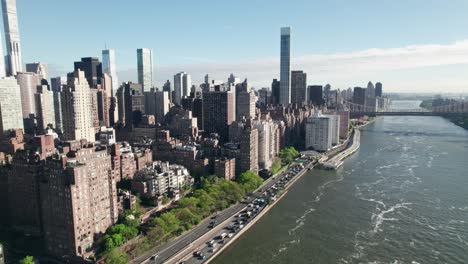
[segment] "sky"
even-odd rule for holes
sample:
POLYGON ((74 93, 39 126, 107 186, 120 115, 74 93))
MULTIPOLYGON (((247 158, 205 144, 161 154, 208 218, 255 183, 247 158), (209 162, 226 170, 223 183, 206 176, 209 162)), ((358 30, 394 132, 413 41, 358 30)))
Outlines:
POLYGON ((40 0, 17 0, 17 6, 24 63, 40 61, 48 64, 51 77, 62 75, 73 70, 73 62, 83 57, 93 56, 101 58, 101 50, 106 47, 115 49, 119 81, 136 81, 136 49, 144 47, 154 49, 154 83, 158 88, 168 79, 172 80, 175 73, 185 71, 191 74, 194 83, 200 83, 207 72, 212 79, 226 80, 230 73, 248 81, 256 88, 269 87, 273 78, 279 78, 280 29, 283 25, 292 27, 291 49, 291 70, 302 70, 307 73, 309 85, 330 83, 332 87, 341 89, 357 86, 366 86, 368 81, 383 82, 385 92, 468 92, 468 0, 353 0, 290 0, 286 1, 266 0, 181 0, 177 1, 157 0, 40 0))

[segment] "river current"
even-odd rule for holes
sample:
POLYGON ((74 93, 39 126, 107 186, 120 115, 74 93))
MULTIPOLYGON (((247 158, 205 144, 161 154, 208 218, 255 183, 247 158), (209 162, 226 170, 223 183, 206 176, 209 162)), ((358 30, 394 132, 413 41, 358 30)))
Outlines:
MULTIPOLYGON (((211 263, 415 263, 468 263, 468 132, 440 117, 383 117, 362 130, 360 150, 345 161, 344 165, 337 171, 313 170, 296 182, 283 199, 262 219, 211 263)), ((392 108, 413 108, 420 103, 416 101, 394 101, 392 108)))

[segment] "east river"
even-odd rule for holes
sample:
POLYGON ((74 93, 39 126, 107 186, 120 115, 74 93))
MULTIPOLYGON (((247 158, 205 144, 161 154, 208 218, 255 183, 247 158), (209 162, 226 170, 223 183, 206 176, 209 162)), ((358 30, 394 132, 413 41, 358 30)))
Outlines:
MULTIPOLYGON (((468 263, 468 132, 440 117, 383 117, 362 130, 361 149, 346 161, 338 171, 312 170, 298 181, 275 207, 244 235, 212 262, 217 264, 238 263, 434 263, 468 263)), ((394 101, 392 108, 415 108, 420 102, 413 101, 394 101)))

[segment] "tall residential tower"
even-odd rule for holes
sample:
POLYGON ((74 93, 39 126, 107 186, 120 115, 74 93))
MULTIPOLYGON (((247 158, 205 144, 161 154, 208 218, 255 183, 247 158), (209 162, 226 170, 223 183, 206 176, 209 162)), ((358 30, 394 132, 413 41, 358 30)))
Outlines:
POLYGON ((153 53, 152 49, 144 48, 140 48, 142 49, 137 49, 137 56, 138 78, 138 83, 142 85, 142 92, 147 91, 149 91, 153 86, 153 53))
POLYGON ((7 63, 6 68, 6 72, 8 76, 15 76, 17 72, 21 72, 23 71, 21 55, 21 51, 19 31, 17 15, 16 4, 16 0, 2 0, 3 19, 4 25, 5 37, 7 52, 6 61, 7 63))
POLYGON ((282 27, 281 30, 281 42, 280 65, 280 94, 279 103, 283 105, 287 105, 291 103, 291 97, 290 74, 290 51, 291 27, 282 27))
POLYGON ((102 50, 102 72, 108 74, 111 78, 111 95, 114 96, 118 88, 119 88, 119 84, 117 74, 115 58, 115 50, 113 49, 102 50))

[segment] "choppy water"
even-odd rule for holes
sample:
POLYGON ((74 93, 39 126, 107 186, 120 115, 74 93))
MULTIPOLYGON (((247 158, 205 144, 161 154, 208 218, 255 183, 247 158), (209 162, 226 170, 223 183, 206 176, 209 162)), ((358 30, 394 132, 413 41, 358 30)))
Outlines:
MULTIPOLYGON (((439 117, 384 117, 363 130, 360 150, 345 162, 344 166, 338 171, 312 171, 297 182, 282 201, 232 246, 220 255, 213 263, 423 263, 468 263, 468 132, 439 117)), ((393 106, 407 108, 418 102, 397 102, 393 106)))

